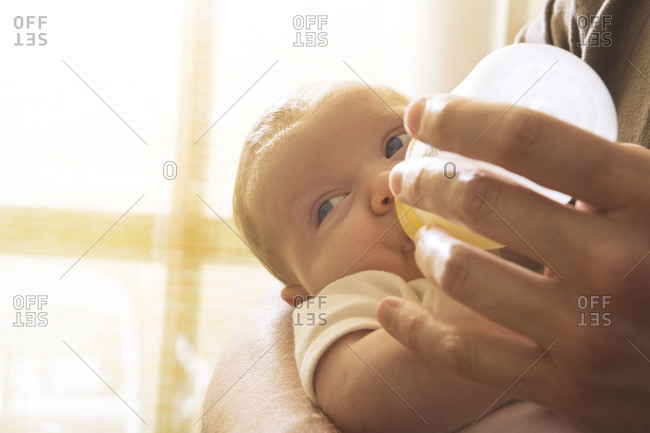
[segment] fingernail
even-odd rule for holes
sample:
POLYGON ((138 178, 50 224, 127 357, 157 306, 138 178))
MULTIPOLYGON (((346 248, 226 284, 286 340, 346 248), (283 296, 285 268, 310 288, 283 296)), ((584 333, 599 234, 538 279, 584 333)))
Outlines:
POLYGON ((425 108, 426 102, 426 98, 422 98, 411 102, 407 107, 405 111, 404 118, 405 127, 407 131, 411 136, 415 136, 420 128, 420 124, 422 117, 423 112, 425 108))
POLYGON ((389 184, 391 191, 396 198, 400 192, 402 188, 403 172, 403 163, 400 163, 393 167, 389 175, 389 184))
POLYGON ((393 324, 393 320, 397 312, 403 304, 403 299, 396 297, 389 297, 382 300, 378 306, 377 311, 377 318, 381 325, 387 328, 392 328, 393 324))

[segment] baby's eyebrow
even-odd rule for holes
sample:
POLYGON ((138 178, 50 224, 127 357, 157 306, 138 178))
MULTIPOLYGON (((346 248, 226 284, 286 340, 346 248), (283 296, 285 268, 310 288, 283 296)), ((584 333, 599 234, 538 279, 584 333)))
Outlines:
POLYGON ((407 105, 408 105, 408 102, 400 101, 391 101, 390 98, 382 98, 380 102, 381 105, 376 104, 372 104, 372 108, 367 111, 369 115, 374 118, 383 117, 390 118, 394 118, 403 123, 403 115, 407 105))

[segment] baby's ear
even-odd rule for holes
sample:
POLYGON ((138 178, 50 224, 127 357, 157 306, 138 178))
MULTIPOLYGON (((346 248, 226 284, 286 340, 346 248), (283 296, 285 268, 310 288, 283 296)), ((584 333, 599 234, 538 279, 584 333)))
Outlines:
POLYGON ((290 285, 282 288, 281 295, 282 299, 292 307, 295 307, 301 304, 303 301, 307 300, 309 295, 306 290, 302 286, 298 285, 290 285))

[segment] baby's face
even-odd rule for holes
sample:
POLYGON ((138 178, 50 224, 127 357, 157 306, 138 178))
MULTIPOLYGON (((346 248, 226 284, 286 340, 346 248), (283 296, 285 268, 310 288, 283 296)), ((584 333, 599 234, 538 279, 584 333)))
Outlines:
POLYGON ((414 261, 414 246, 397 222, 394 200, 388 185, 389 172, 404 156, 409 139, 401 122, 408 99, 387 89, 377 91, 390 107, 367 87, 363 85, 344 84, 336 88, 326 102, 321 105, 314 114, 293 129, 279 145, 268 166, 269 180, 262 188, 262 206, 258 207, 269 211, 260 217, 266 224, 277 251, 281 252, 299 280, 291 283, 303 286, 309 294, 316 294, 329 283, 345 275, 365 270, 384 270, 398 274, 408 281, 422 276, 414 261))

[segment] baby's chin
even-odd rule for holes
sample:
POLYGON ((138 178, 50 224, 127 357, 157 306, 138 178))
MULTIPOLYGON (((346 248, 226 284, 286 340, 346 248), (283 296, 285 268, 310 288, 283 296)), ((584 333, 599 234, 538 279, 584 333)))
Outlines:
POLYGON ((419 269, 416 264, 414 255, 415 251, 414 248, 402 251, 403 260, 401 266, 390 271, 396 274, 403 278, 407 282, 415 279, 424 278, 424 276, 419 269))
POLYGON ((422 278, 426 278, 424 276, 417 267, 415 269, 409 272, 407 272, 401 273, 400 277, 401 277, 406 281, 408 282, 414 280, 422 278))

